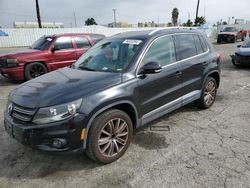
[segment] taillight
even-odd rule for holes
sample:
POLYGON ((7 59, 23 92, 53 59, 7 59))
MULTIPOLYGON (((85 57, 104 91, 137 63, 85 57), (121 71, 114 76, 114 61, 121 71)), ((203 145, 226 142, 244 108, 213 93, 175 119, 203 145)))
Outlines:
POLYGON ((217 53, 216 56, 217 63, 218 62, 220 62, 221 58, 221 54, 217 53))

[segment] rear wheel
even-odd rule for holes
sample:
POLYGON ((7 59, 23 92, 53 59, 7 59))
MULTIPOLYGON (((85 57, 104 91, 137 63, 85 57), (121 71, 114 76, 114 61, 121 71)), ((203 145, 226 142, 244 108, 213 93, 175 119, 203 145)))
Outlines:
POLYGON ((236 43, 237 39, 237 37, 234 37, 232 40, 233 43, 236 43))
POLYGON ((25 68, 25 78, 26 80, 30 80, 37 77, 42 75, 48 72, 46 66, 43 64, 39 62, 36 62, 28 64, 25 68))
POLYGON ((212 106, 215 100, 217 92, 217 83, 215 79, 211 77, 208 77, 203 87, 202 94, 201 93, 201 98, 196 101, 196 106, 202 109, 206 109, 212 106))
POLYGON ((120 158, 125 152, 129 146, 131 141, 133 130, 132 122, 128 115, 122 111, 118 110, 111 110, 106 112, 105 112, 100 115, 94 120, 92 125, 90 129, 87 146, 87 155, 92 159, 97 162, 105 164, 110 163, 120 158))

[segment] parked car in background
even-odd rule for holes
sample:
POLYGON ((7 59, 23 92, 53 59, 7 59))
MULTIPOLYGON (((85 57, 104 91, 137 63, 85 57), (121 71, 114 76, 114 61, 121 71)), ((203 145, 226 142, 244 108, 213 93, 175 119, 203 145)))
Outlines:
POLYGON ((0 71, 3 76, 16 80, 29 80, 49 72, 72 64, 84 53, 92 46, 96 43, 106 37, 104 35, 94 34, 62 34, 60 35, 56 35, 44 36, 39 39, 28 49, 18 51, 6 54, 0 55, 0 71))
POLYGON ((132 138, 134 129, 142 126, 163 115, 194 101, 197 107, 207 109, 213 105, 220 82, 220 56, 214 50, 211 44, 203 34, 195 30, 175 29, 166 29, 164 30, 138 31, 122 33, 102 40, 81 56, 79 60, 70 67, 65 67, 29 81, 20 86, 10 93, 4 117, 5 128, 9 135, 25 145, 30 145, 42 151, 60 153, 81 151, 85 150, 91 159, 105 164, 113 162, 122 156, 128 148, 132 138))
POLYGON ((234 27, 225 27, 218 35, 217 39, 217 43, 221 43, 222 41, 227 42, 232 42, 234 43, 239 39, 243 41, 245 40, 247 33, 247 31, 243 30, 239 30, 238 28, 234 27))
POLYGON ((231 55, 232 59, 232 63, 237 67, 242 66, 250 66, 250 38, 248 38, 242 46, 240 45, 237 46, 237 49, 234 55, 231 55))

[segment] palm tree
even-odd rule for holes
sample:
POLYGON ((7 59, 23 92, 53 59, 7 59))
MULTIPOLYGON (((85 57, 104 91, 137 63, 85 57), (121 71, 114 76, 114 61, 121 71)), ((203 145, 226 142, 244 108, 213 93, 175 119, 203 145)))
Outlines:
POLYGON ((42 28, 41 20, 40 13, 39 4, 38 0, 36 0, 36 9, 38 24, 39 28, 42 28))
POLYGON ((172 12, 172 22, 174 26, 177 26, 178 18, 179 12, 177 8, 174 8, 172 12))
MULTIPOLYGON (((198 16, 199 8, 200 0, 198 0, 197 5, 196 12, 196 16, 195 20, 197 20, 198 16)), ((196 26, 196 23, 195 24, 196 26)))

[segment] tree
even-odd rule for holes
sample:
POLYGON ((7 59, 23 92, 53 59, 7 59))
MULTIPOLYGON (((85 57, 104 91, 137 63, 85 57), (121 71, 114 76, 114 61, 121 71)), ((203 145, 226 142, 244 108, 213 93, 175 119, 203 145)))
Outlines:
POLYGON ((179 12, 177 8, 174 8, 172 12, 172 22, 174 26, 177 26, 178 20, 179 12))
POLYGON ((38 0, 36 0, 36 9, 38 24, 39 28, 42 28, 41 20, 40 13, 39 3, 38 0))
POLYGON ((192 27, 193 25, 193 23, 189 18, 186 24, 187 27, 192 27))
POLYGON ((88 25, 86 26, 91 25, 97 25, 97 24, 94 18, 89 18, 85 21, 85 25, 88 25))
POLYGON ((201 16, 202 17, 197 17, 195 20, 195 26, 200 26, 206 23, 206 21, 205 17, 201 16))

